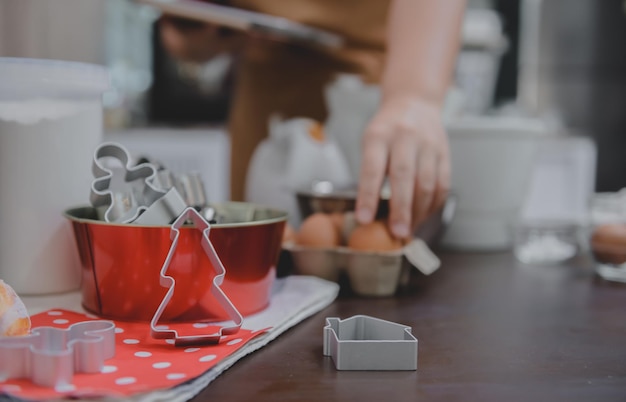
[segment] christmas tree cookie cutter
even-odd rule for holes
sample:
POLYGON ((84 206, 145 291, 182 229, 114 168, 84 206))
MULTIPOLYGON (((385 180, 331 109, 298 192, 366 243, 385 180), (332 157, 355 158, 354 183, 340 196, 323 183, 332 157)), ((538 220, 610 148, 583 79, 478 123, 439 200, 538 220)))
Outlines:
POLYGON ((172 243, 160 272, 160 285, 169 289, 152 318, 150 324, 152 337, 159 339, 173 339, 175 345, 180 346, 195 344, 218 344, 223 336, 237 333, 243 322, 243 317, 220 287, 223 282, 226 271, 218 255, 209 239, 210 225, 195 208, 189 207, 171 224, 170 236, 172 243), (188 219, 192 221, 197 229, 202 231, 202 247, 215 270, 215 274, 210 291, 231 320, 233 324, 220 327, 218 331, 211 334, 180 336, 176 330, 160 327, 158 322, 173 295, 176 284, 175 279, 167 274, 170 263, 176 250, 180 233, 180 227, 185 224, 188 219))
POLYGON ((60 387, 71 385, 74 373, 100 373, 104 365, 104 361, 115 356, 115 324, 109 321, 98 320, 77 322, 66 329, 50 327, 38 327, 33 329, 29 335, 0 338, 0 380, 28 378, 35 384, 46 387, 60 387))
POLYGON ((326 318, 326 325, 324 329, 324 336, 323 355, 332 357, 337 370, 417 370, 418 339, 411 332, 411 327, 388 321, 364 315, 356 315, 343 320, 336 318, 326 318))
POLYGON ((129 153, 122 145, 115 143, 102 143, 97 148, 94 154, 92 166, 92 172, 95 178, 91 186, 90 203, 95 207, 106 207, 103 218, 106 222, 148 224, 168 224, 188 206, 174 187, 166 190, 158 182, 157 167, 151 163, 142 163, 133 166, 130 159, 129 153), (121 163, 123 172, 118 169, 114 169, 104 163, 105 158, 115 158, 121 163))

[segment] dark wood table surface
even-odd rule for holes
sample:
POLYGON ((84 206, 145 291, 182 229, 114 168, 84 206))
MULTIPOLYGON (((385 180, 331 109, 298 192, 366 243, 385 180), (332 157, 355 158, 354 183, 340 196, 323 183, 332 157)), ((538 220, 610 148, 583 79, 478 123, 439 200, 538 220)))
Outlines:
POLYGON ((585 256, 565 265, 551 266, 529 266, 517 263, 511 253, 442 253, 442 268, 429 277, 415 276, 409 288, 390 298, 360 298, 344 290, 332 305, 286 332, 265 347, 242 359, 221 375, 196 397, 195 401, 432 401, 626 401, 626 285, 603 281, 593 275, 592 263, 585 256), (322 355, 323 328, 326 317, 346 318, 358 314, 365 314, 410 326, 419 341, 418 371, 337 371, 331 359, 322 355))

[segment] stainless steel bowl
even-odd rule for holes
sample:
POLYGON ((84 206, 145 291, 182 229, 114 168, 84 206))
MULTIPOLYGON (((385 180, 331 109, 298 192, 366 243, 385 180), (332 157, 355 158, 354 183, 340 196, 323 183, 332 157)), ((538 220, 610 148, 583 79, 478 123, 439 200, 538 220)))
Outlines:
MULTIPOLYGON (((298 191, 296 195, 298 206, 302 219, 306 219, 310 215, 317 212, 329 213, 338 212, 346 212, 355 211, 357 191, 352 189, 340 190, 318 191, 314 189, 306 191, 298 191)), ((442 207, 434 213, 416 229, 415 235, 425 241, 431 248, 437 244, 453 217, 456 209, 456 196, 450 195, 442 207)), ((376 213, 376 218, 381 219, 386 218, 389 213, 389 198, 384 194, 380 197, 378 209, 376 213)))

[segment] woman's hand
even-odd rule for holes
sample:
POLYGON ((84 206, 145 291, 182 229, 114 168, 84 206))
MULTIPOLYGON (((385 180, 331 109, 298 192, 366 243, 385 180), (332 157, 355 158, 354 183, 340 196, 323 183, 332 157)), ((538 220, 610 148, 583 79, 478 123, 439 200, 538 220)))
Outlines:
POLYGON ((414 96, 397 95, 385 97, 378 111, 367 128, 364 135, 356 215, 359 222, 366 223, 373 219, 379 202, 381 187, 385 176, 389 177, 391 191, 389 223, 393 235, 398 238, 410 237, 417 225, 444 203, 450 186, 450 165, 448 139, 441 118, 441 109, 439 105, 414 96))
POLYGON ((384 177, 389 176, 391 190, 389 223, 392 234, 400 239, 410 237, 417 225, 444 203, 450 186, 450 163, 448 139, 442 123, 441 109, 453 76, 466 0, 433 1, 429 0, 392 0, 389 12, 387 57, 381 83, 382 102, 377 113, 367 128, 364 137, 356 215, 358 220, 363 223, 370 221, 374 218, 384 177))

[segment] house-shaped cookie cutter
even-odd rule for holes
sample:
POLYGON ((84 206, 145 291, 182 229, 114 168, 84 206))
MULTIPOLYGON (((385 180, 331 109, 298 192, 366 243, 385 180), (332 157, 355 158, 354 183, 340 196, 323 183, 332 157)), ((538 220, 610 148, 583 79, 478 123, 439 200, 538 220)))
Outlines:
POLYGON ((30 335, 0 338, 0 380, 25 378, 30 380, 35 384, 47 387, 61 387, 71 385, 74 373, 100 373, 104 365, 105 360, 115 356, 115 324, 110 321, 97 320, 78 322, 65 329, 50 327, 38 327, 33 329, 30 335))
POLYGON ((324 340, 323 351, 324 355, 332 357, 337 370, 417 370, 418 340, 411 332, 411 327, 364 315, 356 315, 343 320, 336 318, 327 318, 324 330, 324 340))

